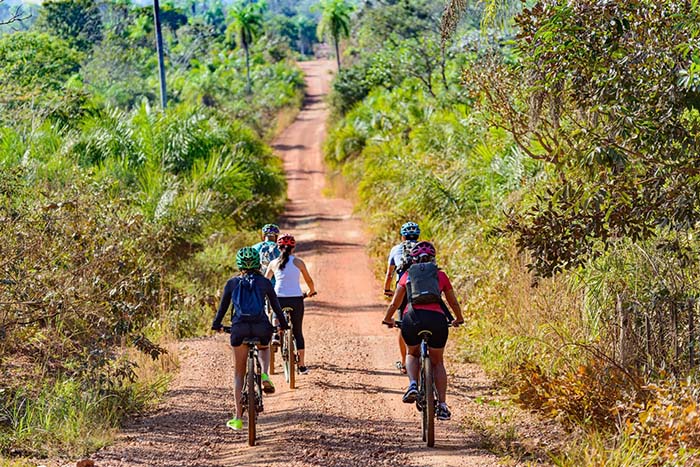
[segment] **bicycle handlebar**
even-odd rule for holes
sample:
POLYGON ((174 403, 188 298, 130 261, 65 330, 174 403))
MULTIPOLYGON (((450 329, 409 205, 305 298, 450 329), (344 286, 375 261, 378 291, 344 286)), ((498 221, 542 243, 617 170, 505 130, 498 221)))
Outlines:
MULTIPOLYGON (((400 329, 402 321, 400 320, 395 320, 393 326, 400 329)), ((388 322, 382 321, 382 324, 386 326, 389 326, 389 324, 388 322)))

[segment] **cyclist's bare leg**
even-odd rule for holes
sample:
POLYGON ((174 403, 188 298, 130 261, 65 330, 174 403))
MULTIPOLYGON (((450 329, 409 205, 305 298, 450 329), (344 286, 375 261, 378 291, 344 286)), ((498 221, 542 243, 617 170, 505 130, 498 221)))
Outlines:
POLYGON ((270 360, 270 350, 269 346, 261 347, 263 346, 258 346, 258 358, 260 362, 261 366, 262 372, 267 374, 269 372, 270 360))
POLYGON ((242 390, 245 377, 248 348, 246 345, 241 345, 233 348, 234 358, 234 387, 235 409, 235 417, 240 419, 242 416, 242 406, 241 404, 242 390))
POLYGON ((415 346, 407 346, 407 351, 406 364, 407 372, 410 382, 418 382, 419 378, 420 368, 420 344, 415 346))
POLYGON ((401 363, 403 367, 407 367, 406 366, 407 347, 401 333, 399 332, 398 336, 399 346, 401 357, 401 363))
POLYGON ((298 362, 299 366, 305 366, 305 362, 304 358, 305 350, 303 349, 297 351, 298 355, 298 362))
POLYGON ((431 363, 434 370, 434 380, 438 395, 438 402, 445 402, 446 398, 447 380, 447 376, 443 358, 444 348, 439 349, 431 347, 429 350, 431 363))

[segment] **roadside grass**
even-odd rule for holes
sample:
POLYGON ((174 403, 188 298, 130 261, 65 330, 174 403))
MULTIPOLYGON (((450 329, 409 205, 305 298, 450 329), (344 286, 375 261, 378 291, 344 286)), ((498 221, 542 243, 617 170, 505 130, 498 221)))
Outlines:
POLYGON ((609 434, 602 434, 595 431, 587 433, 574 443, 568 447, 564 453, 552 457, 552 462, 558 467, 579 467, 583 466, 596 467, 676 467, 689 466, 690 457, 681 453, 674 459, 669 461, 662 455, 660 447, 651 442, 647 442, 625 436, 615 437, 612 442, 609 434))
POLYGON ((21 392, 17 392, 4 402, 2 411, 5 422, 0 434, 0 446, 14 454, 38 456, 81 456, 107 445, 114 435, 114 427, 120 423, 125 415, 142 411, 163 393, 167 379, 163 376, 159 380, 151 382, 127 383, 118 388, 112 388, 109 394, 85 386, 75 379, 60 380, 39 390, 36 395, 21 392))

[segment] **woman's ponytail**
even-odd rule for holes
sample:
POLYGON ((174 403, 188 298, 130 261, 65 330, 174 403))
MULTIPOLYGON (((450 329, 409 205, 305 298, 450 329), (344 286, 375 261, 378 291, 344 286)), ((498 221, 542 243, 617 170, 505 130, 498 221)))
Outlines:
POLYGON ((286 245, 288 246, 283 246, 282 249, 281 260, 279 268, 280 270, 284 270, 284 269, 288 262, 291 255, 291 252, 293 248, 292 246, 286 245))

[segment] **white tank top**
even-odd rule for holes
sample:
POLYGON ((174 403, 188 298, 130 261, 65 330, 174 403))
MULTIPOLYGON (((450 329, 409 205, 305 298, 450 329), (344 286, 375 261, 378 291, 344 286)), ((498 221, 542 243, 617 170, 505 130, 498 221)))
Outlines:
MULTIPOLYGON (((300 271, 294 263, 295 256, 291 255, 284 269, 277 268, 274 273, 275 279, 275 291, 278 297, 302 297, 303 294, 299 280, 300 280, 300 271)), ((281 258, 277 261, 281 262, 281 258)))

